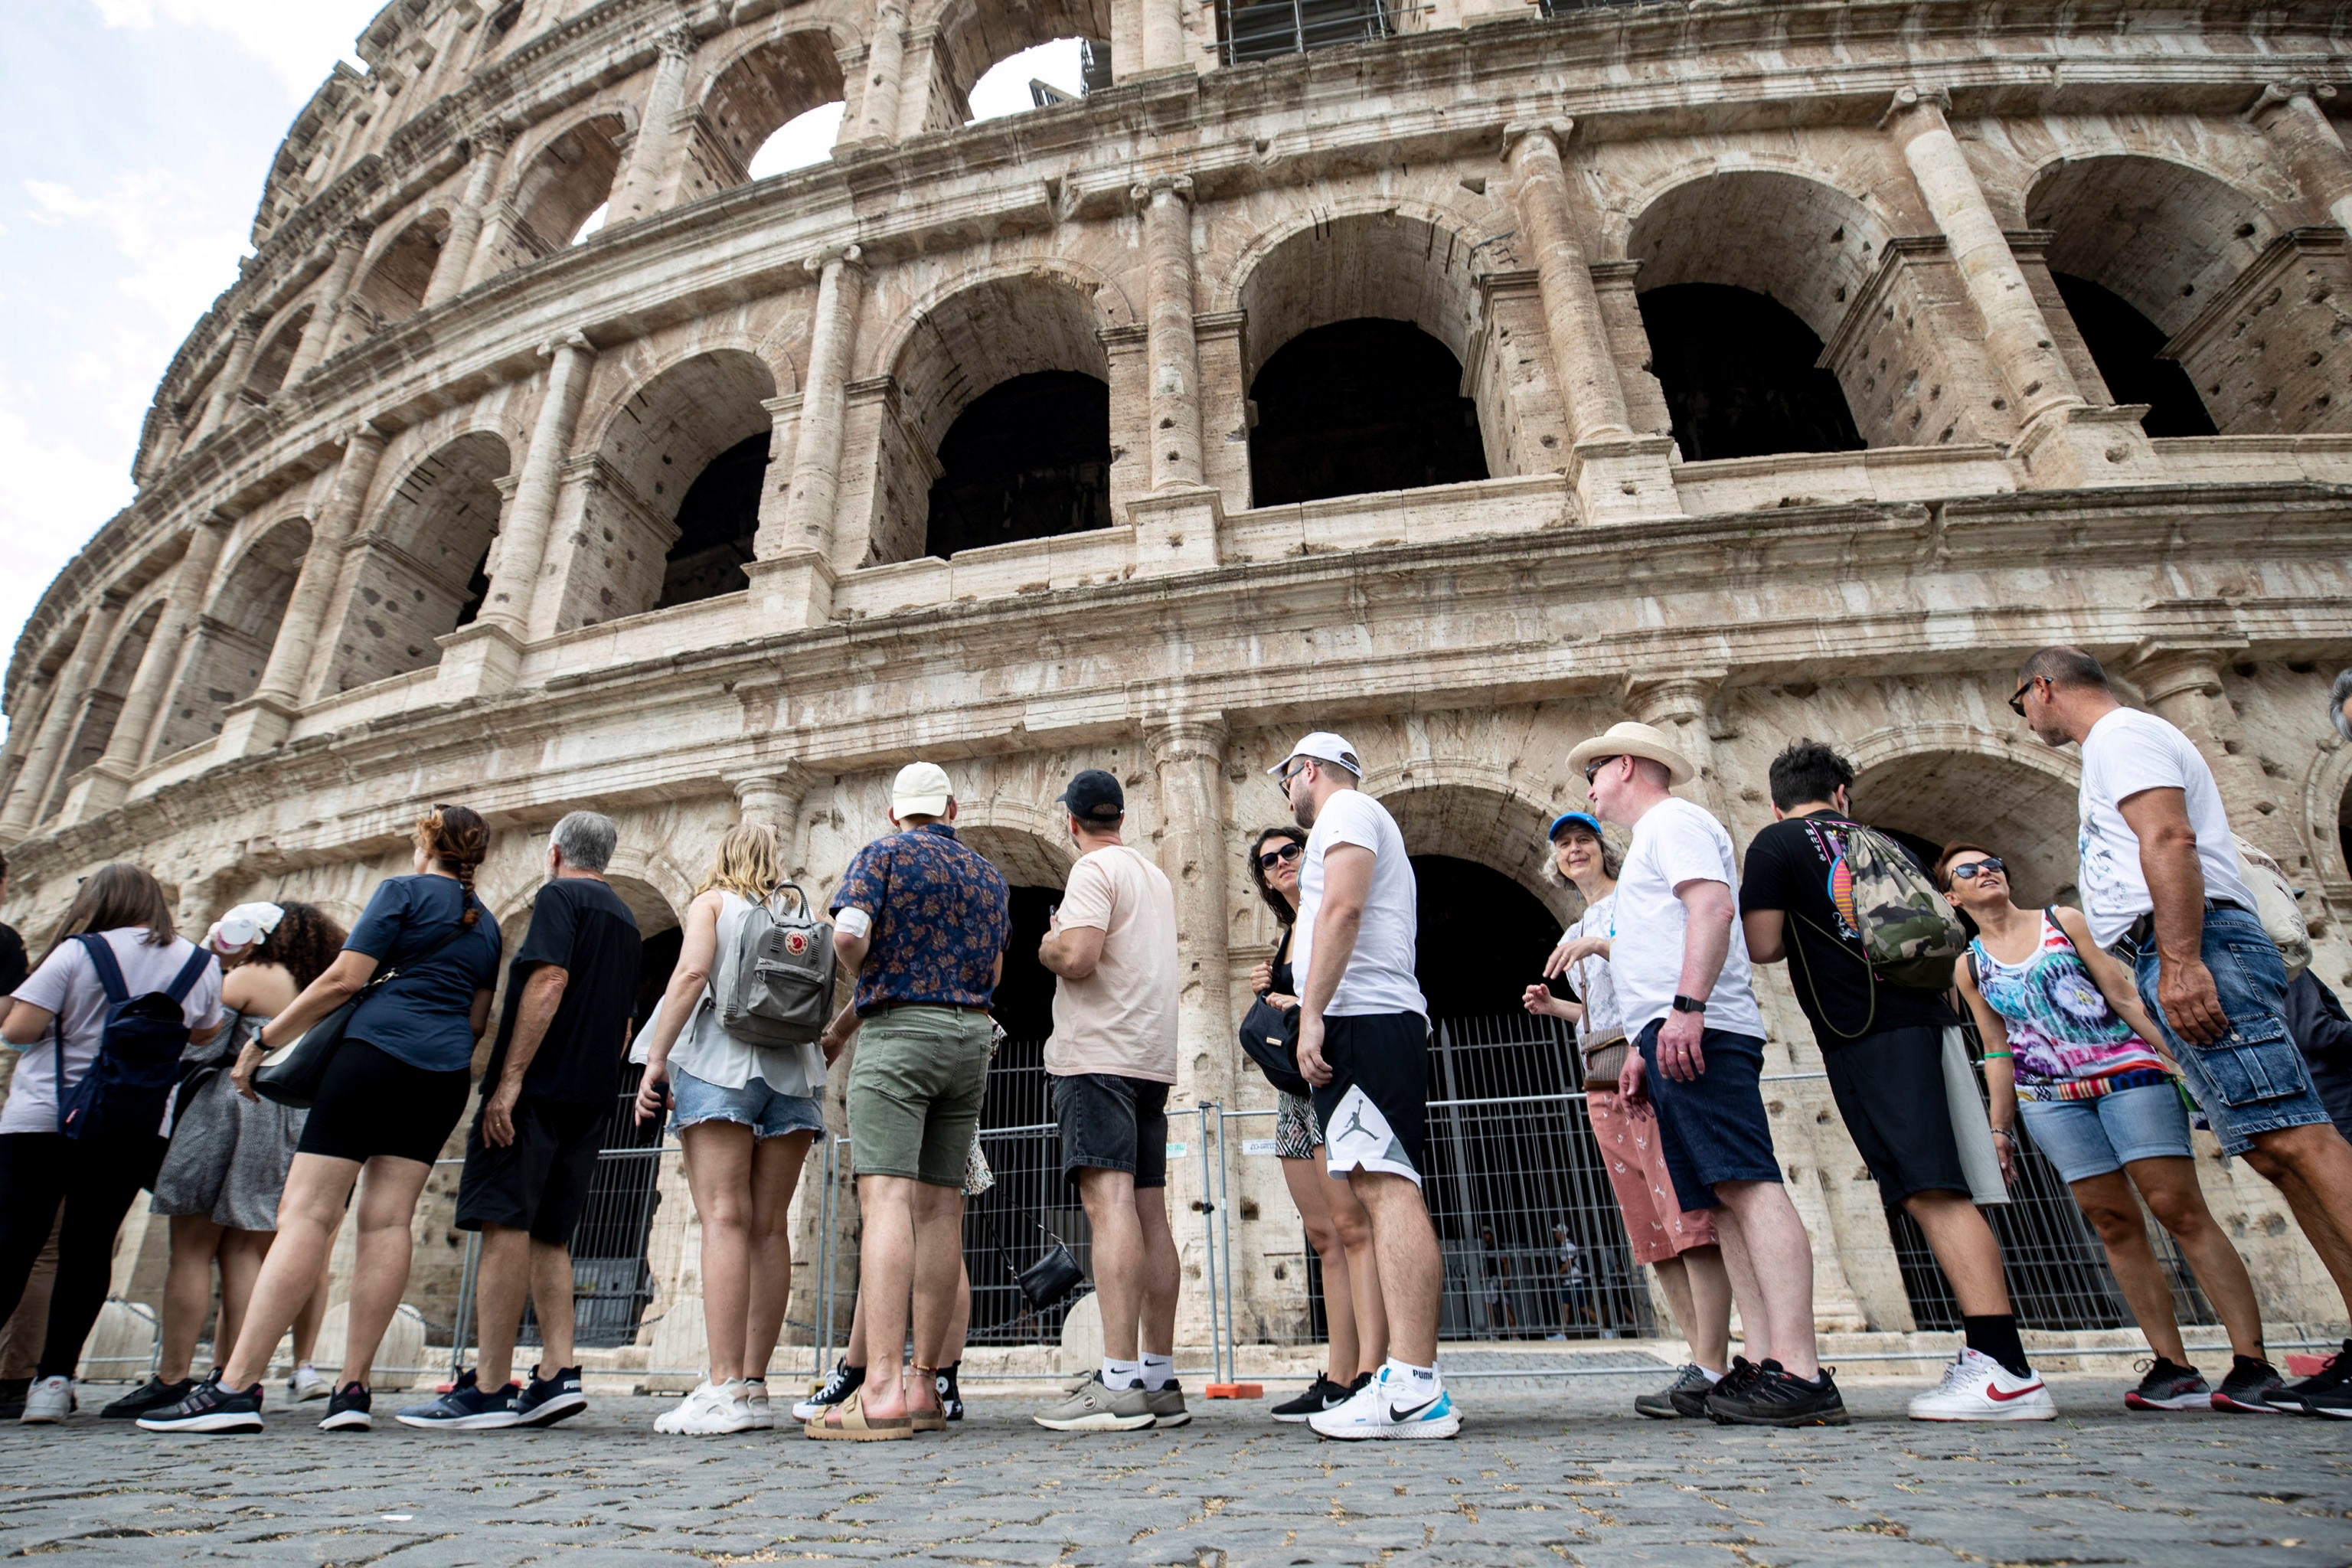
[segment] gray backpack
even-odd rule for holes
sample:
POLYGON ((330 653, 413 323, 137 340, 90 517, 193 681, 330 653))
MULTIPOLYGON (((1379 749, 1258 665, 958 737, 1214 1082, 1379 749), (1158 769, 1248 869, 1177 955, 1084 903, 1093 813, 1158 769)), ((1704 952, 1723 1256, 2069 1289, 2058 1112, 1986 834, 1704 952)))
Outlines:
POLYGON ((797 1046, 816 1040, 833 1015, 836 969, 831 921, 815 919, 807 898, 796 885, 786 884, 794 900, 786 911, 778 912, 775 895, 747 907, 731 942, 722 942, 711 990, 721 1026, 733 1037, 753 1046, 797 1046))

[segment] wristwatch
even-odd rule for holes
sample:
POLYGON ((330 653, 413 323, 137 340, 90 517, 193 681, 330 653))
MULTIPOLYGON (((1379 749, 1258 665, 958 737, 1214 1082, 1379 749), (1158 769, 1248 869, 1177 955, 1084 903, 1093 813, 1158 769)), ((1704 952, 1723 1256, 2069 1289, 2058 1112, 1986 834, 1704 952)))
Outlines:
POLYGON ((1672 1009, 1676 1012, 1693 1014, 1704 1013, 1707 1001, 1702 997, 1697 998, 1678 994, 1672 999, 1672 1009))

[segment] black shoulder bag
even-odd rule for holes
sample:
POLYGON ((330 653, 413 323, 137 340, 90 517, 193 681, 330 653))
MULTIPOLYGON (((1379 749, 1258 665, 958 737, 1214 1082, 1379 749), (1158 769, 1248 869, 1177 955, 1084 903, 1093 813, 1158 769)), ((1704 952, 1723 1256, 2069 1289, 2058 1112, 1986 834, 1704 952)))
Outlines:
POLYGON ((469 896, 462 906, 458 928, 422 955, 397 969, 380 969, 359 993, 292 1041, 268 1052, 253 1075, 253 1089, 260 1097, 294 1109, 308 1109, 313 1104, 333 1057, 343 1041, 350 1022, 361 1006, 386 984, 435 959, 473 928, 463 923, 463 912, 474 906, 469 896))
MULTIPOLYGON (((1300 1014, 1299 1007, 1276 1008, 1263 993, 1255 997, 1237 1031, 1241 1047, 1276 1089, 1298 1099, 1308 1098, 1313 1091, 1297 1068, 1297 1057, 1300 1014)), ((1289 945, 1290 933, 1286 931, 1275 955, 1275 963, 1281 963, 1289 945)))
POLYGON ((1084 1280, 1084 1273, 1069 1247, 1053 1236, 1041 1222, 1032 1221, 1052 1245, 1046 1252, 1026 1268, 1016 1268, 998 1232, 992 1206, 982 1206, 983 1224, 1002 1262, 1033 1308, 1043 1312, 1063 1300, 1084 1280))

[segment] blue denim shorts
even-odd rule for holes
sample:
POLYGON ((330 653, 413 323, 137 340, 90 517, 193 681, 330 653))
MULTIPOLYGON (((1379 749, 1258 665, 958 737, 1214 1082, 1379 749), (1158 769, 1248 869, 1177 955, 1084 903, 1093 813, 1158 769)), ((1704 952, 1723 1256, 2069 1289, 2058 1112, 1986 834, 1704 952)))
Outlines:
POLYGON ((1720 1206, 1713 1186, 1727 1181, 1782 1182, 1759 1086, 1764 1042, 1754 1037, 1706 1027, 1701 1037, 1704 1071, 1688 1083, 1666 1079, 1657 1069, 1657 1040, 1662 1022, 1647 1025, 1636 1042, 1646 1065, 1645 1085, 1658 1115, 1664 1156, 1680 1209, 1689 1213, 1720 1206))
POLYGON ((2130 1162, 2147 1158, 2192 1156, 2189 1122, 2177 1087, 2168 1082, 2143 1084, 2089 1100, 2021 1101, 2019 1110, 2029 1137, 2069 1184, 2117 1171, 2130 1162))
POLYGON ((741 1089, 729 1089, 708 1082, 681 1068, 671 1068, 671 1089, 674 1104, 670 1129, 674 1132, 702 1122, 725 1121, 751 1127, 757 1141, 803 1131, 820 1131, 823 1127, 822 1107, 819 1099, 778 1093, 758 1077, 751 1077, 741 1089))
POLYGON ((2253 913, 2233 908, 2208 909, 2203 919, 2201 958, 2213 977, 2222 1012, 2230 1021, 2230 1033, 2210 1045, 2191 1045, 2176 1035, 2158 1003, 2158 957, 2152 941, 2137 955, 2136 981, 2143 1001, 2165 1034, 2165 1043, 2183 1068, 2188 1085, 2228 1155, 2242 1155, 2261 1134, 2329 1120, 2287 1026, 2283 1004, 2287 984, 2281 954, 2253 913))

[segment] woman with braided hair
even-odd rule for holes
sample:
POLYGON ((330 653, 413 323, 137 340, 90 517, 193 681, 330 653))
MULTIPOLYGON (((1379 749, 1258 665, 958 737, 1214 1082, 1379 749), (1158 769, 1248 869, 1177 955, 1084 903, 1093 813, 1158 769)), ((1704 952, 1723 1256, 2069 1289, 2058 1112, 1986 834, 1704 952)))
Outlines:
MULTIPOLYGON (((278 1208, 277 1239, 264 1261, 235 1345, 216 1375, 177 1404, 141 1417, 140 1426, 157 1431, 235 1432, 262 1429, 262 1377, 277 1344, 308 1299, 347 1203, 357 1215, 358 1243, 343 1365, 321 1429, 367 1429, 372 1424, 369 1381, 375 1352, 408 1280, 414 1212, 427 1176, 467 1104, 474 1045, 486 1026, 501 950, 497 923, 473 895, 473 879, 489 846, 480 816, 462 806, 436 805, 414 828, 414 873, 380 883, 333 963, 253 1037, 246 1056, 284 1046, 362 992, 381 965, 394 976, 368 994, 350 1019, 308 1116, 278 1208)), ((241 1058, 237 1077, 248 1082, 254 1061, 241 1058)))

